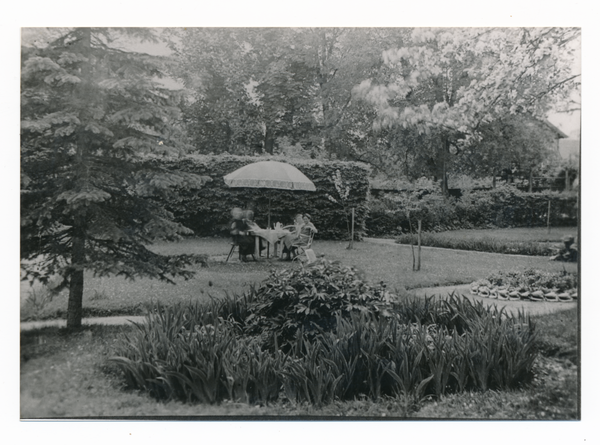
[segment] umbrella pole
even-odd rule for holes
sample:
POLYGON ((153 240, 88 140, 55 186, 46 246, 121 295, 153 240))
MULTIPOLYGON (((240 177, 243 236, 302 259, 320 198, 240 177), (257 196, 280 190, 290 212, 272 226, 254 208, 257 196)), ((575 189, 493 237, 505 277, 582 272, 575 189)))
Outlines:
POLYGON ((270 218, 271 206, 271 199, 269 196, 268 213, 268 223, 267 227, 268 229, 271 228, 270 218))

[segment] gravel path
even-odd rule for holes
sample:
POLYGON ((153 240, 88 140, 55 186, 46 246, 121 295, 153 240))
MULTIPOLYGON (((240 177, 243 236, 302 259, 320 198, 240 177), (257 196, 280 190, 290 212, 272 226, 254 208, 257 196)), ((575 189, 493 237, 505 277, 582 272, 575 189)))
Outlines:
MULTIPOLYGON (((85 325, 99 324, 108 325, 125 325, 134 322, 143 322, 145 318, 144 316, 114 316, 110 317, 98 317, 82 318, 82 324, 85 325)), ((61 327, 66 327, 66 319, 53 319, 55 320, 32 321, 20 323, 20 331, 35 329, 52 326, 61 327)))

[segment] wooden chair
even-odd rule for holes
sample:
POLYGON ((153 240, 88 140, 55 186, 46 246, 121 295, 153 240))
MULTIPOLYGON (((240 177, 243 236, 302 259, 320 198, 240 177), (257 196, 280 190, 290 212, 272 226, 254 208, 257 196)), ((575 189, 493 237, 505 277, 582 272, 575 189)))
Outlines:
POLYGON ((298 259, 299 261, 301 255, 306 253, 307 250, 311 249, 314 238, 315 233, 312 229, 307 239, 297 242, 292 244, 291 248, 295 253, 294 260, 298 259))

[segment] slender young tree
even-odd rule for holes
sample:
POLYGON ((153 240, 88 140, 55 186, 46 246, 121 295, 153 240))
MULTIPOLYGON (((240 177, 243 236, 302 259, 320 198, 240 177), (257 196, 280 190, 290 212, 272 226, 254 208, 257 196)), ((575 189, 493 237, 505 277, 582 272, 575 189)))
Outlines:
POLYGON ((118 48, 134 38, 156 39, 151 31, 140 29, 105 29, 79 28, 69 30, 43 48, 22 48, 21 120, 21 257, 26 279, 47 283, 53 277, 59 278, 54 290, 68 289, 67 328, 81 327, 85 270, 101 275, 115 274, 129 278, 144 276, 170 281, 177 276, 190 277, 193 273, 188 266, 198 258, 187 256, 168 257, 156 254, 146 247, 156 238, 173 239, 192 231, 172 221, 172 215, 159 205, 155 196, 169 197, 175 186, 201 187, 206 178, 160 169, 160 162, 151 162, 151 156, 177 154, 186 148, 177 124, 180 117, 178 94, 157 84, 164 70, 163 61, 159 58, 118 48))

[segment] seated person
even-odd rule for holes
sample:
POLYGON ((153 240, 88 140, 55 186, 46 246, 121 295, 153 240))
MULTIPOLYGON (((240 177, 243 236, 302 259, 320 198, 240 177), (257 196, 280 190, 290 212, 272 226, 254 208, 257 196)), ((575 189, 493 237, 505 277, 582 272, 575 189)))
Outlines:
MULTIPOLYGON (((247 226, 249 230, 260 229, 260 226, 254 222, 254 212, 251 210, 244 210, 243 213, 243 219, 247 226)), ((259 238, 259 246, 260 251, 264 250, 266 247, 266 242, 263 238, 259 238)), ((253 235, 253 239, 255 238, 253 235)))
POLYGON ((247 261, 246 255, 254 255, 254 237, 248 234, 249 227, 244 219, 244 214, 241 208, 232 208, 231 214, 233 219, 231 225, 231 233, 234 243, 239 246, 239 253, 241 261, 247 261))
POLYGON ((291 259, 291 256, 293 244, 299 244, 306 243, 312 233, 317 233, 318 231, 311 221, 311 216, 308 214, 297 214, 294 221, 295 231, 287 235, 283 238, 284 248, 282 252, 282 260, 284 254, 287 254, 287 260, 291 259))

